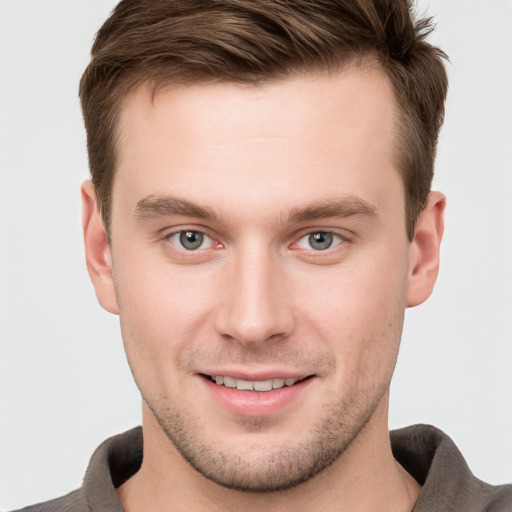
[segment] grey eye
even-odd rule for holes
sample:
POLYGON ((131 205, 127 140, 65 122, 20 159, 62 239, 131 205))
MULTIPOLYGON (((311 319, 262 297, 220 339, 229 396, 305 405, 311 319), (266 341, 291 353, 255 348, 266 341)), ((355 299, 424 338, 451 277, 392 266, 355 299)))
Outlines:
POLYGON ((328 231, 319 231, 315 232, 312 232, 300 238, 296 243, 296 248, 312 251, 322 251, 333 248, 345 242, 345 240, 342 235, 328 231))
POLYGON ((204 241, 205 236, 201 233, 196 231, 181 231, 180 233, 176 233, 179 235, 179 241, 182 247, 188 250, 195 250, 201 247, 204 241))
POLYGON ((318 232, 316 233, 311 233, 308 237, 308 242, 311 248, 318 250, 325 250, 332 246, 333 240, 333 234, 328 232, 318 232))

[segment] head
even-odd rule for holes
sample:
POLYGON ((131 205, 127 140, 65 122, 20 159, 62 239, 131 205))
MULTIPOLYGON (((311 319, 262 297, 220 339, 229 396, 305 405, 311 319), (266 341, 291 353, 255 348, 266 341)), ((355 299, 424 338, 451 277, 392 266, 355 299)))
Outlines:
POLYGON ((386 438, 387 393, 399 346, 405 307, 419 304, 430 295, 437 273, 444 201, 440 195, 429 194, 437 135, 442 116, 446 79, 439 52, 424 41, 427 23, 412 24, 408 2, 339 2, 190 1, 122 1, 99 32, 81 86, 93 182, 84 186, 84 228, 88 267, 101 305, 120 316, 127 358, 144 401, 145 459, 156 453, 184 459, 202 475, 226 487, 261 492, 296 486, 338 462, 360 436, 386 438))
POLYGON ((98 32, 91 53, 92 59, 81 80, 80 93, 86 129, 91 173, 103 219, 108 231, 109 227, 112 186, 119 157, 119 113, 129 92, 146 83, 154 93, 170 85, 221 83, 256 84, 281 80, 308 72, 336 72, 354 61, 370 58, 379 63, 391 82, 396 102, 396 159, 404 184, 407 233, 411 241, 417 216, 424 207, 432 182, 438 134, 443 120, 447 83, 446 73, 442 61, 444 53, 425 41, 432 28, 429 19, 413 21, 412 2, 407 0, 378 2, 367 0, 353 2, 304 0, 280 2, 249 0, 205 2, 201 0, 149 1, 122 0, 98 32))

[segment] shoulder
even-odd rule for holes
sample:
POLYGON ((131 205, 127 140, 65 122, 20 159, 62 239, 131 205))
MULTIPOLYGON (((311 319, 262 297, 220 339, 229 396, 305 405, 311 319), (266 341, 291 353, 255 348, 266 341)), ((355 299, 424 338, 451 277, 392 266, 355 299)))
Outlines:
POLYGON ((108 439, 97 448, 92 456, 84 478, 82 486, 78 489, 62 497, 20 509, 12 512, 112 512, 124 512, 117 496, 116 488, 138 471, 142 461, 142 430, 140 426, 131 430, 108 439))
POLYGON ((469 468, 463 456, 450 437, 437 428, 427 425, 417 425, 391 432, 391 441, 394 455, 397 460, 423 487, 413 512, 424 512, 437 510, 475 512, 512 512, 512 485, 490 485, 475 477, 469 468))
POLYGON ((64 496, 44 502, 26 507, 12 512, 68 512, 72 510, 74 512, 92 512, 80 488, 64 496))

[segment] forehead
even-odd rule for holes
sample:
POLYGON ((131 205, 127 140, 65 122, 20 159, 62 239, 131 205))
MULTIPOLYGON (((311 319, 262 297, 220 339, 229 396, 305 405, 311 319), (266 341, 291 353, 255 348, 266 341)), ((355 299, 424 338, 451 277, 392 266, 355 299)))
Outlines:
POLYGON ((259 197, 268 202, 300 202, 320 200, 337 192, 364 196, 379 188, 387 172, 397 177, 394 155, 395 103, 392 88, 385 73, 375 65, 352 65, 335 74, 307 74, 261 85, 243 85, 226 83, 210 85, 174 86, 153 94, 148 86, 139 87, 126 98, 121 112, 119 128, 119 163, 114 184, 114 202, 119 183, 135 202, 146 196, 170 193, 181 197, 191 193, 204 204, 230 205, 244 207, 246 196, 259 197))
POLYGON ((140 125, 141 121, 153 123, 166 118, 169 128, 173 118, 180 122, 173 136, 187 136, 191 133, 186 130, 190 125, 195 131, 202 127, 212 136, 222 137, 223 133, 212 130, 225 122, 240 123, 237 127, 247 129, 237 133, 240 137, 257 135, 254 130, 259 128, 263 136, 270 136, 275 128, 282 127, 292 136, 294 128, 301 129, 302 122, 317 121, 329 129, 328 121, 340 122, 339 114, 343 116, 342 122, 337 124, 336 129, 368 125, 373 121, 372 114, 378 115, 383 123, 389 120, 390 108, 394 108, 394 95, 390 81, 381 66, 374 59, 362 59, 346 65, 338 72, 328 73, 314 72, 292 75, 284 79, 252 84, 242 84, 226 82, 211 84, 174 85, 154 87, 144 83, 128 94, 122 103, 119 129, 123 134, 135 124, 140 125), (189 119, 185 124, 181 115, 189 119), (300 121, 292 125, 286 121, 300 121), (279 124, 281 118, 285 123, 279 124))

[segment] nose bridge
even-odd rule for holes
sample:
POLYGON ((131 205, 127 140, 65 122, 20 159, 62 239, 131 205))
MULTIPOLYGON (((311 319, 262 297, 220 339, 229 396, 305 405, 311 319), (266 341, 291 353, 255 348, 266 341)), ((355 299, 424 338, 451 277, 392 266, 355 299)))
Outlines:
POLYGON ((274 253, 267 245, 255 240, 252 244, 247 244, 236 251, 230 263, 230 270, 223 294, 224 298, 222 305, 217 317, 217 329, 220 334, 237 340, 244 344, 257 344, 274 337, 285 337, 290 334, 293 322, 293 317, 289 301, 285 299, 284 279, 282 264, 279 255, 274 253))

